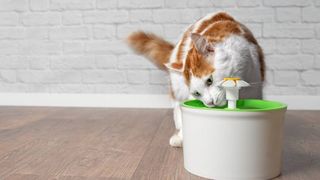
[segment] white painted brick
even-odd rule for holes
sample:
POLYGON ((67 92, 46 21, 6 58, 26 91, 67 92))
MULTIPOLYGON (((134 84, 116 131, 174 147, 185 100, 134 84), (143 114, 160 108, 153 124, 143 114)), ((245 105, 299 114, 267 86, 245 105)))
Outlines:
POLYGON ((120 23, 127 22, 129 18, 128 15, 128 11, 122 10, 110 10, 106 11, 96 11, 84 12, 84 22, 90 24, 109 23, 120 23))
POLYGON ((118 25, 117 32, 117 37, 121 39, 122 39, 126 38, 129 34, 135 31, 142 30, 146 32, 151 32, 160 36, 164 36, 163 26, 159 24, 149 24, 143 23, 145 24, 126 24, 118 25))
POLYGON ((83 81, 85 83, 120 83, 125 82, 125 73, 120 71, 114 70, 105 70, 101 71, 84 71, 82 75, 83 81))
POLYGON ((96 68, 101 69, 99 68, 104 69, 116 69, 117 67, 117 56, 113 55, 97 55, 95 58, 96 64, 96 68))
POLYGON ((26 58, 21 56, 0 56, 0 69, 27 69, 28 67, 28 62, 26 58))
POLYGON ((90 69, 94 67, 95 65, 95 58, 92 56, 65 56, 63 57, 53 57, 52 56, 50 65, 51 69, 90 69))
POLYGON ((49 90, 45 90, 53 93, 88 93, 93 91, 89 91, 87 85, 79 84, 51 84, 46 86, 50 89, 49 90))
POLYGON ((293 39, 277 39, 276 44, 276 48, 278 53, 281 54, 295 54, 299 53, 300 49, 300 44, 299 40, 293 39))
POLYGON ((17 54, 19 51, 19 44, 17 42, 13 41, 1 41, 0 46, 0 55, 1 55, 7 54, 5 55, 17 54))
POLYGON ((84 45, 82 42, 64 42, 63 45, 63 52, 66 54, 82 54, 84 51, 85 50, 84 45))
POLYGON ((97 0, 97 8, 100 9, 107 9, 116 8, 118 4, 118 2, 117 4, 118 0, 97 0))
POLYGON ((276 11, 276 18, 278 22, 300 22, 301 20, 301 12, 300 8, 292 7, 289 8, 285 7, 283 8, 277 8, 276 11))
POLYGON ((317 77, 320 77, 320 71, 312 70, 307 70, 309 71, 302 72, 301 75, 302 83, 305 85, 310 85, 314 86, 316 85, 320 85, 320 78, 317 77))
POLYGON ((272 85, 274 82, 274 74, 273 70, 266 70, 265 73, 265 78, 264 82, 265 84, 263 85, 272 85))
POLYGON ((320 38, 320 25, 316 26, 316 33, 318 38, 320 38))
POLYGON ((94 8, 94 4, 95 0, 51 0, 50 7, 51 9, 56 10, 61 10, 65 9, 70 10, 85 10, 92 9, 94 8))
POLYGON ((265 59, 266 65, 268 69, 283 70, 304 70, 312 68, 314 63, 314 57, 311 55, 268 55, 270 56, 266 56, 265 59))
POLYGON ((296 86, 298 84, 299 80, 299 76, 298 72, 294 71, 275 71, 274 74, 275 77, 274 80, 275 85, 286 86, 296 86))
POLYGON ((49 9, 49 0, 29 0, 30 8, 33 11, 45 11, 49 9))
POLYGON ((246 23, 245 25, 253 34, 256 38, 262 37, 262 24, 258 23, 246 23))
POLYGON ((310 0, 264 0, 264 4, 267 6, 277 7, 280 6, 280 7, 283 6, 307 6, 311 4, 310 0))
POLYGON ((307 53, 320 53, 320 40, 311 39, 309 40, 302 40, 301 42, 301 46, 302 52, 307 53))
POLYGON ((290 96, 295 95, 293 96, 300 95, 316 95, 316 88, 312 87, 302 87, 298 86, 292 87, 288 86, 290 87, 272 86, 265 86, 264 89, 265 94, 272 95, 281 95, 290 96))
POLYGON ((263 36, 265 37, 284 38, 311 38, 315 36, 315 34, 313 26, 309 24, 272 24, 266 23, 268 24, 264 24, 263 32, 263 36))
POLYGON ((263 50, 264 54, 271 54, 275 53, 276 49, 276 43, 274 39, 259 39, 258 41, 263 50))
POLYGON ((131 85, 127 87, 124 91, 126 93, 144 94, 167 94, 168 92, 168 87, 163 85, 149 85, 131 84, 131 85))
POLYGON ((17 71, 17 78, 19 82, 28 83, 66 83, 70 84, 75 83, 80 83, 81 81, 81 72, 79 71, 52 71, 34 70, 20 70, 22 71, 17 71))
POLYGON ((158 9, 153 11, 153 19, 155 23, 179 23, 181 20, 181 13, 175 9, 158 9))
POLYGON ((199 8, 212 7, 212 5, 211 0, 203 0, 199 1, 195 0, 188 0, 188 1, 187 3, 190 8, 199 8))
POLYGON ((176 24, 167 24, 169 25, 164 25, 164 31, 165 37, 169 39, 173 38, 177 39, 180 38, 181 35, 186 28, 186 25, 176 24))
POLYGON ((62 43, 53 41, 39 41, 33 40, 35 41, 23 41, 21 44, 21 46, 19 52, 22 55, 49 55, 60 54, 62 51, 62 43))
POLYGON ((56 25, 60 24, 61 18, 61 14, 56 12, 52 12, 48 13, 27 13, 22 15, 22 23, 27 26, 31 26, 52 25, 56 25))
POLYGON ((315 58, 315 68, 320 69, 320 55, 317 55, 315 58))
POLYGON ((111 39, 116 37, 116 27, 113 25, 97 25, 93 27, 93 37, 96 39, 111 39))
POLYGON ((194 9, 183 9, 179 10, 179 11, 181 19, 180 23, 188 23, 188 25, 195 22, 196 21, 200 18, 201 18, 201 14, 200 10, 194 9))
POLYGON ((189 0, 188 2, 188 6, 192 8, 197 7, 235 7, 237 3, 236 4, 236 0, 227 0, 229 1, 221 0, 204 0, 200 1, 196 0, 189 0))
POLYGON ((129 50, 123 42, 118 40, 110 40, 108 41, 101 40, 97 41, 93 41, 86 43, 86 52, 92 54, 121 54, 129 52, 129 50))
POLYGON ((82 16, 81 12, 64 12, 62 15, 62 24, 65 25, 78 25, 82 23, 82 16))
POLYGON ((158 8, 163 6, 163 0, 151 0, 153 1, 147 0, 118 0, 119 6, 121 8, 158 8))
POLYGON ((157 70, 153 70, 151 71, 150 72, 150 84, 161 84, 168 85, 169 83, 168 73, 163 71, 157 70))
POLYGON ((303 8, 302 11, 302 20, 305 22, 320 22, 320 18, 319 11, 320 13, 320 8, 308 7, 307 8, 303 8))
POLYGON ((269 8, 252 8, 244 9, 246 8, 242 8, 240 9, 232 9, 229 11, 228 11, 231 15, 235 17, 235 19, 241 22, 251 22, 249 23, 256 22, 264 22, 264 23, 268 22, 272 22, 274 18, 274 10, 269 8))
POLYGON ((139 9, 137 10, 131 10, 129 13, 129 18, 131 22, 151 22, 153 19, 152 15, 152 11, 150 10, 143 9, 139 9))
POLYGON ((49 63, 50 61, 49 57, 45 56, 32 56, 27 58, 29 62, 29 65, 30 69, 35 70, 40 70, 47 69, 49 67, 49 63))
POLYGON ((19 83, 21 84, 13 83, 1 83, 0 86, 0 91, 3 92, 7 92, 11 93, 20 92, 25 93, 23 92, 28 92, 28 86, 30 85, 23 84, 19 83))
POLYGON ((149 81, 149 71, 143 70, 132 70, 127 72, 127 79, 128 83, 133 84, 147 84, 149 81))
POLYGON ((0 11, 26 11, 28 7, 28 5, 27 0, 1 0, 0 3, 0 11))
POLYGON ((13 70, 1 70, 0 73, 0 82, 11 83, 17 82, 16 81, 16 72, 13 70))
MULTIPOLYGON (((168 8, 185 8, 189 5, 188 4, 186 1, 172 0, 164 0, 165 7, 168 8)), ((203 1, 199 1, 199 3, 201 2, 203 1)))
POLYGON ((25 30, 25 39, 30 40, 47 40, 49 36, 48 34, 49 30, 47 27, 27 27, 25 30))
POLYGON ((119 55, 118 64, 119 62, 118 67, 121 69, 153 69, 151 68, 155 69, 154 65, 148 60, 147 59, 140 56, 134 55, 121 55, 120 57, 119 55))
POLYGON ((14 12, 1 12, 0 15, 0 26, 11 26, 18 25, 19 21, 18 23, 19 19, 18 14, 14 12))
POLYGON ((259 0, 239 0, 237 3, 239 7, 256 7, 261 5, 261 1, 259 0))
POLYGON ((314 0, 315 6, 318 6, 316 7, 320 6, 320 0, 314 0))
POLYGON ((11 28, 0 28, 0 39, 20 39, 24 38, 24 29, 19 27, 13 27, 15 28, 9 27, 11 28))
POLYGON ((51 28, 49 31, 49 38, 53 40, 65 40, 82 39, 88 39, 89 34, 88 33, 88 29, 85 27, 65 27, 61 28, 51 28))

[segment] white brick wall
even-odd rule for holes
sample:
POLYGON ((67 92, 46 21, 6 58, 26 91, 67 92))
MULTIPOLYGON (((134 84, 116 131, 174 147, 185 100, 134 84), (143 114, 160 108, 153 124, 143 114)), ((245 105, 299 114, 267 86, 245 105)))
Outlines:
POLYGON ((320 0, 181 0, 177 1, 171 0, 10 0, 2 0, 0 4, 0 92, 32 92, 65 93, 146 93, 150 94, 167 93, 168 77, 164 72, 160 71, 145 59, 136 55, 126 47, 123 40, 130 32, 140 29, 151 31, 162 36, 175 43, 181 33, 188 24, 211 12, 225 10, 245 24, 252 30, 265 51, 267 68, 265 92, 270 95, 320 95, 320 0))

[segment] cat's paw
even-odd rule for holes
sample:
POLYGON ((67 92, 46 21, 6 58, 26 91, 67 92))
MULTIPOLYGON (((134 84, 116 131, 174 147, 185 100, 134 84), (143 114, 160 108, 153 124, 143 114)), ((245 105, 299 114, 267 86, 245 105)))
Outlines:
POLYGON ((182 147, 183 141, 182 137, 177 134, 173 134, 175 135, 172 135, 169 142, 172 147, 182 147))

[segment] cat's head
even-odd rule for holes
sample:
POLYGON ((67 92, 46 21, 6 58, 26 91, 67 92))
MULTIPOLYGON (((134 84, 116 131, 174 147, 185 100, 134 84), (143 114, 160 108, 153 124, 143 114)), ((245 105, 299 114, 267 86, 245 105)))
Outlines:
POLYGON ((225 91, 221 88, 216 86, 215 77, 214 79, 215 74, 214 61, 213 61, 215 53, 214 44, 213 42, 209 42, 205 37, 199 34, 193 33, 191 36, 192 44, 191 48, 187 53, 187 57, 185 63, 179 63, 175 62, 167 65, 169 69, 177 73, 182 73, 185 79, 185 83, 189 86, 189 92, 193 97, 202 101, 207 107, 222 106, 226 104, 225 91))

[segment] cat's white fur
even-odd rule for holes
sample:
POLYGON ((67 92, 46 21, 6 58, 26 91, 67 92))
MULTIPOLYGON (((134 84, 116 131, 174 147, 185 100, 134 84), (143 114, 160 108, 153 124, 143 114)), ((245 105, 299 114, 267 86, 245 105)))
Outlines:
MULTIPOLYGON (((260 64, 256 45, 250 42, 243 37, 238 35, 232 35, 222 42, 215 44, 215 52, 213 56, 208 59, 212 60, 215 67, 215 71, 212 75, 214 84, 220 81, 225 77, 238 77, 250 83, 261 83, 260 64)), ((182 73, 170 69, 171 86, 175 95, 176 101, 174 104, 174 118, 176 129, 179 131, 170 138, 170 145, 177 147, 181 147, 183 142, 182 131, 182 122, 180 104, 181 101, 188 99, 192 91, 197 91, 202 93, 201 98, 196 97, 206 104, 210 106, 210 102, 214 102, 214 105, 224 105, 226 102, 223 90, 215 85, 207 87, 203 84, 208 77, 197 78, 192 76, 190 82, 190 88, 185 84, 185 80, 182 73)), ((261 86, 256 86, 253 88, 250 87, 241 89, 240 94, 241 98, 262 98, 262 91, 261 86)), ((173 58, 169 58, 173 60, 176 53, 172 53, 173 58)), ((173 52, 177 51, 175 48, 173 52)), ((191 37, 190 42, 191 44, 191 37)))

